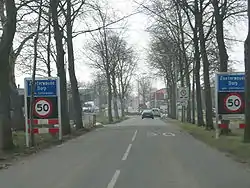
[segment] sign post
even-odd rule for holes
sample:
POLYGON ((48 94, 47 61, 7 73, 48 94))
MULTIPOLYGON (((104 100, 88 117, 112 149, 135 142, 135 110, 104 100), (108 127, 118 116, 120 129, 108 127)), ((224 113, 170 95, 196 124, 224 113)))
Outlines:
POLYGON ((224 72, 218 72, 220 73, 216 73, 215 82, 215 93, 216 115, 216 121, 217 127, 218 129, 218 125, 219 117, 224 120, 237 119, 242 119, 244 118, 245 96, 244 94, 245 90, 245 73, 243 72, 236 72, 232 73, 224 72))
MULTIPOLYGON (((31 119, 33 119, 33 124, 36 125, 53 125, 58 124, 59 126, 58 130, 59 136, 59 140, 63 139, 62 138, 61 116, 60 91, 60 82, 59 78, 55 77, 48 77, 44 78, 35 78, 34 101, 33 118, 31 118, 29 112, 28 114, 28 109, 30 109, 31 90, 32 78, 25 78, 24 81, 25 90, 24 94, 25 108, 25 118, 26 146, 29 147, 30 137, 29 133, 33 130, 29 130, 29 124, 31 119)), ((38 130, 38 134, 43 132, 38 130)), ((56 131, 54 130, 54 132, 58 132, 56 131)))

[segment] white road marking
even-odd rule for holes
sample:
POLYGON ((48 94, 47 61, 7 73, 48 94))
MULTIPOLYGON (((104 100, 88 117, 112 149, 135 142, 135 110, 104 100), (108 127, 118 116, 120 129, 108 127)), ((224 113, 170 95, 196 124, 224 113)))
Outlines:
POLYGON ((138 130, 136 130, 132 138, 132 143, 136 138, 138 130))
POLYGON ((132 144, 129 144, 129 145, 125 153, 124 154, 123 158, 122 159, 123 161, 127 159, 128 156, 132 146, 132 144))
POLYGON ((175 136, 175 134, 170 132, 165 132, 167 133, 163 133, 163 136, 175 136))
POLYGON ((108 188, 114 188, 115 185, 117 181, 120 174, 120 170, 116 170, 112 178, 107 187, 108 188))
POLYGON ((152 132, 147 132, 147 136, 157 136, 159 134, 152 132))

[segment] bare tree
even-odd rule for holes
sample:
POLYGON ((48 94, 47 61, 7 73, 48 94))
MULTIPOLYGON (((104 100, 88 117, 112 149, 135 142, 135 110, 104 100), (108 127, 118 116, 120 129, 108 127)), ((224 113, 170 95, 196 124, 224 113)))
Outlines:
POLYGON ((67 32, 66 33, 67 50, 68 60, 68 69, 70 78, 72 94, 74 110, 74 118, 76 122, 76 128, 79 129, 83 128, 82 115, 82 110, 80 101, 80 97, 78 89, 78 84, 77 79, 75 73, 75 61, 74 57, 73 36, 73 27, 76 16, 77 16, 85 3, 85 1, 81 1, 77 0, 72 2, 71 0, 66 0, 66 11, 65 15, 66 25, 67 32))
POLYGON ((58 75, 60 79, 60 84, 61 102, 61 106, 62 124, 63 134, 68 134, 71 132, 70 128, 68 112, 67 107, 67 103, 64 102, 67 101, 67 89, 66 84, 67 84, 66 80, 66 76, 64 58, 65 50, 64 52, 63 41, 63 28, 60 26, 59 21, 59 14, 58 9, 60 1, 58 0, 50 0, 51 11, 52 15, 52 20, 54 32, 54 37, 56 44, 56 50, 57 54, 56 59, 56 63, 58 75))
POLYGON ((14 37, 16 30, 16 8, 14 0, 9 0, 7 1, 1 0, 0 3, 1 22, 3 23, 3 30, 0 43, 0 149, 10 149, 13 145, 11 128, 10 127, 10 91, 10 79, 9 74, 10 70, 9 57, 11 50, 14 37), (5 14, 6 11, 6 18, 1 16, 5 14))
POLYGON ((246 83, 245 90, 245 105, 246 103, 245 110, 245 125, 246 125, 244 133, 244 141, 246 142, 250 142, 250 104, 250 98, 248 97, 250 94, 250 76, 249 72, 250 70, 250 0, 248 0, 248 33, 247 37, 245 41, 245 72, 246 76, 245 85, 246 83))
POLYGON ((135 55, 132 49, 128 47, 126 42, 124 40, 124 45, 121 45, 120 49, 117 54, 118 61, 117 70, 116 69, 117 72, 119 96, 121 105, 121 113, 124 118, 125 114, 125 104, 127 97, 128 99, 128 94, 131 84, 131 78, 132 78, 137 64, 137 60, 135 57, 135 55))

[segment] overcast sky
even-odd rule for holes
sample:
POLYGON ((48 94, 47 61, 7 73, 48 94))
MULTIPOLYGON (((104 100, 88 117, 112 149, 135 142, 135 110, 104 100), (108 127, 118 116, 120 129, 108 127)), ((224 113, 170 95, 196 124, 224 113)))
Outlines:
MULTIPOLYGON (((128 43, 133 46, 138 54, 140 59, 138 69, 141 72, 147 72, 150 70, 147 68, 146 57, 146 50, 148 46, 149 42, 149 34, 145 30, 147 23, 148 19, 146 15, 142 14, 137 14, 128 18, 127 22, 128 27, 126 35, 128 40, 128 43)), ((78 37, 74 40, 75 51, 76 53, 76 74, 79 82, 91 81, 91 75, 94 70, 90 68, 87 64, 87 60, 82 58, 82 50, 84 50, 84 44, 86 40, 87 36, 83 35, 78 37)), ((113 8, 119 12, 119 14, 127 15, 135 11, 138 5, 137 5, 131 0, 109 0, 110 4, 113 8)), ((244 71, 244 47, 242 42, 238 42, 232 47, 232 51, 229 52, 230 59, 235 60, 241 62, 233 67, 238 71, 244 71)), ((240 23, 236 25, 236 28, 232 27, 230 30, 235 36, 236 40, 245 40, 247 34, 246 23, 240 23)), ((17 72, 16 82, 23 88, 23 78, 30 75, 18 74, 17 72)), ((155 87, 160 88, 164 87, 163 83, 159 81, 155 81, 154 84, 155 87)))

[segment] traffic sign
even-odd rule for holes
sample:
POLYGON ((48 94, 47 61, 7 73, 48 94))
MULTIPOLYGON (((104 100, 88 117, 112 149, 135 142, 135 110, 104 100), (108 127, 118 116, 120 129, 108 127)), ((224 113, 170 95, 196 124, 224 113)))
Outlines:
POLYGON ((41 118, 44 118, 49 117, 49 116, 52 112, 53 106, 52 108, 52 104, 49 99, 43 98, 37 98, 39 99, 35 100, 34 105, 34 109, 35 107, 34 111, 37 116, 41 118))
POLYGON ((226 96, 224 101, 224 105, 227 111, 232 112, 236 112, 240 110, 242 108, 243 108, 244 103, 241 101, 243 101, 241 97, 238 93, 230 93, 230 94, 226 96))
POLYGON ((228 120, 237 118, 237 116, 240 120, 244 114, 245 98, 244 94, 245 78, 245 73, 240 72, 230 73, 224 72, 222 73, 217 73, 216 76, 216 87, 215 91, 216 101, 215 99, 216 105, 216 116, 218 119, 219 115, 221 115, 223 120, 224 119, 228 119, 228 120))
MULTIPOLYGON (((35 80, 35 83, 34 96, 57 96, 57 80, 53 78, 49 78, 47 79, 41 78, 43 79, 39 79, 35 80)), ((31 96, 31 92, 32 80, 30 79, 26 79, 25 81, 25 85, 27 89, 27 96, 31 96)))
POLYGON ((58 122, 59 126, 59 138, 61 141, 62 137, 61 122, 61 116, 60 89, 60 83, 59 78, 55 77, 49 77, 47 78, 36 78, 34 82, 35 86, 34 90, 34 94, 32 112, 30 112, 31 100, 31 93, 32 79, 30 78, 26 78, 24 79, 25 85, 24 83, 25 89, 24 87, 25 113, 26 135, 26 144, 28 147, 29 143, 29 127, 30 127, 29 123, 35 124, 35 126, 38 126, 44 124, 50 124, 50 123, 54 124, 54 122, 58 122), (33 118, 33 122, 31 122, 31 117, 33 118))
POLYGON ((187 101, 189 97, 189 92, 188 87, 181 87, 179 90, 178 97, 179 95, 179 101, 187 101))
POLYGON ((218 80, 218 92, 244 92, 245 80, 245 74, 243 73, 219 73, 217 74, 218 80))

